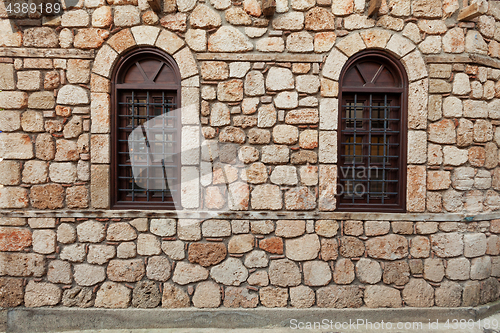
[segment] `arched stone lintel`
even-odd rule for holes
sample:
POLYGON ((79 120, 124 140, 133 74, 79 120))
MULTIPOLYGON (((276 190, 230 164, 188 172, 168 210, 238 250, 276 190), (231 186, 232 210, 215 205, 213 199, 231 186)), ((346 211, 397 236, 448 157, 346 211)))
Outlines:
MULTIPOLYGON (((154 46, 164 51, 173 57, 179 69, 182 82, 181 96, 182 118, 182 137, 183 150, 189 150, 183 145, 190 142, 195 138, 200 138, 199 125, 200 121, 199 108, 199 72, 197 63, 191 51, 183 40, 173 33, 156 27, 144 26, 138 26, 122 30, 110 38, 99 50, 94 60, 92 73, 110 80, 115 66, 122 54, 138 46, 154 46)), ((91 108, 92 133, 106 133, 109 138, 110 110, 110 92, 102 93, 100 85, 91 86, 92 97, 91 108), (99 96, 105 99, 106 103, 100 102, 99 96), (104 132, 98 129, 104 126, 104 132)), ((101 178, 105 179, 106 185, 110 182, 109 164, 92 166, 91 185, 91 200, 93 208, 109 208, 109 186, 103 186, 101 178)), ((199 204, 199 190, 197 186, 192 186, 192 183, 199 184, 198 176, 199 172, 197 167, 189 165, 192 161, 182 161, 181 177, 192 179, 194 182, 185 182, 181 199, 184 208, 197 208, 199 204)))
POLYGON ((382 49, 389 52, 399 60, 400 60, 407 71, 409 82, 413 82, 427 77, 428 75, 424 58, 413 42, 407 38, 386 30, 373 28, 362 32, 352 33, 338 41, 333 49, 328 56, 325 62, 322 73, 323 77, 338 81, 343 68, 350 57, 359 52, 366 49, 382 49))
MULTIPOLYGON (((397 33, 383 29, 374 28, 358 32, 353 32, 339 40, 326 59, 321 74, 321 81, 322 97, 320 101, 320 136, 329 133, 337 133, 338 106, 338 88, 340 75, 349 58, 361 51, 368 49, 380 49, 388 52, 401 61, 407 73, 409 82, 408 91, 408 155, 412 154, 407 163, 407 184, 410 185, 407 190, 407 212, 424 212, 426 208, 426 173, 424 165, 414 165, 425 163, 426 151, 426 134, 428 111, 428 74, 424 58, 413 42, 397 33), (425 152, 413 156, 416 149, 425 149, 425 152), (335 123, 321 122, 321 119, 335 119, 335 123), (418 156, 424 156, 422 161, 418 156)), ((327 205, 320 205, 319 210, 324 211, 333 211, 336 207, 334 198, 330 198, 327 205)), ((336 151, 331 156, 331 161, 320 161, 320 167, 329 165, 336 168, 336 151)), ((323 188, 327 183, 320 180, 320 197, 324 197, 327 193, 323 188)), ((320 143, 320 152, 329 146, 326 142, 320 143)), ((338 182, 335 174, 327 182, 338 182)))
POLYGON ((161 29, 157 27, 145 26, 138 26, 123 30, 109 39, 101 48, 95 57, 92 72, 110 80, 113 67, 119 58, 119 55, 137 46, 154 46, 164 51, 173 56, 179 68, 182 79, 189 78, 199 73, 197 64, 191 50, 185 46, 185 42, 175 34, 169 31, 161 29))
POLYGON ((361 51, 368 49, 382 49, 389 52, 399 60, 403 65, 407 73, 409 83, 408 92, 408 129, 417 130, 425 130, 427 127, 428 74, 425 61, 422 55, 413 42, 407 38, 393 32, 382 29, 375 28, 359 32, 352 33, 338 41, 336 45, 329 54, 323 66, 321 84, 322 92, 325 91, 331 92, 326 96, 323 94, 324 97, 337 97, 340 74, 349 58, 361 51), (332 93, 332 86, 336 86, 332 93))

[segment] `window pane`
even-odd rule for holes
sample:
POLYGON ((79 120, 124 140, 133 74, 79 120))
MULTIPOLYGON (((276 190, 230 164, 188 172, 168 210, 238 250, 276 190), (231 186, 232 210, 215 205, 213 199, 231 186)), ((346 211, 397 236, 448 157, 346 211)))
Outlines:
POLYGON ((174 96, 167 91, 153 91, 134 90, 120 92, 119 110, 126 111, 118 114, 118 191, 119 201, 148 201, 171 202, 178 182, 178 174, 179 134, 177 130, 179 122, 174 96))
POLYGON ((355 139, 354 136, 350 136, 346 138, 345 147, 346 163, 350 164, 355 163, 360 163, 363 161, 362 152, 362 142, 363 138, 359 136, 358 135, 355 139))
POLYGON ((339 160, 339 177, 340 195, 339 208, 344 204, 353 206, 393 204, 398 201, 399 194, 398 189, 400 169, 398 164, 400 160, 400 135, 401 115, 399 103, 400 95, 380 93, 370 93, 366 94, 344 94, 341 116, 341 145, 339 160))
POLYGON ((354 128, 354 127, 358 128, 362 127, 363 113, 363 102, 347 102, 346 105, 346 124, 347 128, 354 128))

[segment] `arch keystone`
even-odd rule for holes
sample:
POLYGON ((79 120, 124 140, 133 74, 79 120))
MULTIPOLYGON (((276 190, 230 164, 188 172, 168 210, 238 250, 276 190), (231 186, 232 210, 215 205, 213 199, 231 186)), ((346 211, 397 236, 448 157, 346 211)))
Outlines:
POLYGON ((371 29, 360 32, 361 37, 363 40, 367 48, 379 48, 384 49, 386 46, 389 40, 392 36, 392 32, 382 29, 371 29))
POLYGON ((151 26, 137 26, 132 28, 131 27, 131 31, 135 40, 137 45, 154 45, 160 31, 160 28, 151 26))
POLYGON ((337 48, 345 54, 350 57, 351 56, 362 50, 366 49, 366 45, 365 44, 359 33, 355 33, 348 36, 342 39, 336 46, 337 48))

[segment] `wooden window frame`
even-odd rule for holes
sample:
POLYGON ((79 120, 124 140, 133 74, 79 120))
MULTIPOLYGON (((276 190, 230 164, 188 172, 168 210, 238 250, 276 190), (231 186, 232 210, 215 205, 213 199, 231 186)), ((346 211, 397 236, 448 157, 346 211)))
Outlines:
MULTIPOLYGON (((377 50, 367 50, 359 53, 348 60, 344 66, 339 78, 339 92, 338 99, 339 103, 338 114, 339 133, 338 134, 338 154, 337 207, 337 211, 354 212, 406 212, 407 155, 408 87, 408 77, 404 68, 401 62, 388 53, 377 50), (347 203, 342 191, 342 178, 343 174, 341 168, 347 165, 345 162, 346 158, 342 156, 346 147, 344 141, 346 136, 343 134, 346 129, 346 121, 342 118, 347 118, 346 114, 347 110, 343 107, 346 103, 350 95, 370 95, 370 104, 371 99, 374 94, 399 96, 400 117, 399 120, 399 147, 398 151, 399 155, 397 166, 399 170, 396 188, 398 193, 395 197, 394 202, 390 203, 373 202, 371 203, 366 202, 370 200, 368 195, 365 202, 358 202, 353 203, 354 199, 348 199, 352 202, 347 203), (371 84, 360 86, 348 86, 344 81, 349 70, 361 62, 367 60, 373 60, 382 64, 390 68, 390 72, 396 76, 399 84, 397 87, 388 87, 378 86, 371 84)), ((357 70, 364 81, 367 82, 366 78, 361 74, 361 70, 357 70)), ((367 108, 373 110, 371 104, 368 107, 363 105, 363 109, 367 108)), ((369 129, 368 131, 370 136, 375 131, 369 129)), ((357 124, 352 131, 357 132, 357 124)), ((372 164, 366 163, 369 170, 372 164)), ((371 129, 371 117, 369 121, 371 129)), ((363 149, 362 154, 366 154, 363 149)), ((383 156, 392 156, 387 154, 383 156)))
POLYGON ((110 114, 111 136, 111 148, 110 183, 110 205, 111 209, 143 209, 166 210, 175 210, 180 204, 180 195, 181 161, 180 155, 181 145, 181 128, 180 111, 176 123, 177 132, 175 132, 176 150, 179 154, 176 161, 177 165, 175 172, 179 183, 178 190, 171 201, 135 201, 119 200, 119 190, 120 186, 118 178, 119 149, 118 145, 119 133, 119 102, 121 95, 124 91, 157 92, 164 92, 168 95, 174 96, 176 106, 172 109, 180 109, 181 103, 181 77, 179 69, 174 59, 164 52, 155 48, 149 47, 141 47, 129 51, 121 57, 114 69, 112 74, 111 89, 111 110, 110 114), (122 83, 128 69, 139 60, 149 59, 161 60, 167 66, 172 70, 175 84, 166 83, 158 84, 151 81, 146 83, 122 83))

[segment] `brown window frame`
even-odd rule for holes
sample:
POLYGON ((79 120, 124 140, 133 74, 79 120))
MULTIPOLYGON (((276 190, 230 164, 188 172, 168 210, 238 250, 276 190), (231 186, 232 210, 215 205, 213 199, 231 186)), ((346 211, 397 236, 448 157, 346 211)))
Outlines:
POLYGON ((401 62, 388 53, 377 50, 367 50, 359 53, 349 59, 344 66, 339 78, 338 137, 338 154, 337 211, 382 212, 406 212, 407 127, 408 89, 408 77, 401 62), (366 167, 364 176, 375 169, 376 177, 380 177, 378 164, 368 162, 375 156, 382 156, 382 180, 377 180, 383 190, 374 190, 370 192, 370 186, 376 187, 377 182, 370 178, 363 178, 363 173, 358 177, 348 174, 350 167, 352 173, 356 173, 356 160, 360 158, 361 169, 366 167), (349 186, 352 190, 355 183, 365 184, 361 189, 368 188, 368 193, 361 191, 362 195, 357 197, 346 195, 344 190, 349 186), (358 66, 371 61, 383 65, 371 79, 366 75, 368 67, 362 68, 358 66), (384 68, 392 74, 394 79, 393 85, 375 84, 384 68), (383 134, 382 146, 385 153, 380 155, 374 153, 373 138, 379 138, 383 134), (356 85, 352 77, 346 77, 351 69, 355 69, 364 85, 356 85), (349 106, 353 110, 354 118, 351 129, 347 128, 347 114, 349 106), (374 130, 373 119, 382 120, 383 126, 382 131, 374 130), (384 110, 383 118, 373 117, 372 112, 377 109, 384 110), (348 101, 357 105, 359 96, 365 102, 362 107, 348 105, 348 101), (376 106, 373 101, 382 101, 377 97, 383 97, 384 104, 376 106), (356 120, 356 114, 359 109, 362 116, 361 122, 356 120), (399 108, 399 122, 392 116, 399 108), (388 162, 394 157, 397 150, 397 162, 388 162), (347 186, 348 180, 361 180, 347 186), (362 143, 360 151, 361 155, 356 154, 360 142, 362 143), (358 140, 355 133, 360 133, 361 142, 358 140), (351 164, 345 161, 353 156, 351 164), (394 141, 395 135, 399 135, 399 139, 394 141), (347 141, 348 134, 353 140, 347 141), (358 121, 360 126, 358 131, 358 121))
MULTIPOLYGON (((146 190, 147 198, 134 201, 122 199, 119 194, 123 189, 124 180, 119 180, 119 175, 123 172, 124 166, 119 171, 120 157, 120 137, 127 131, 121 131, 119 126, 121 121, 123 126, 123 119, 120 119, 120 107, 121 101, 127 92, 138 92, 146 97, 146 119, 151 119, 151 101, 155 98, 162 98, 162 108, 165 108, 166 97, 173 98, 172 109, 178 109, 181 105, 181 77, 179 69, 174 59, 164 52, 158 49, 150 47, 143 47, 130 50, 121 57, 113 71, 111 85, 111 130, 110 203, 111 209, 140 209, 173 210, 180 204, 180 184, 176 187, 176 192, 172 195, 164 195, 167 191, 162 191, 161 202, 158 196, 151 196, 146 190), (139 68, 142 75, 146 75, 144 70, 135 64, 150 59, 158 60, 164 64, 156 73, 153 78, 146 82, 136 83, 125 83, 125 77, 131 67, 135 65, 139 68), (166 65, 172 71, 171 75, 173 83, 158 83, 154 82, 166 65)), ((172 166, 175 176, 180 183, 181 163, 180 153, 181 145, 181 127, 180 112, 177 112, 178 117, 174 119, 176 131, 174 131, 174 148, 177 155, 173 157, 176 167, 172 166)), ((162 161, 163 171, 165 172, 164 160, 162 161)), ((132 102, 132 108, 134 108, 135 98, 132 102)), ((153 162, 147 166, 156 166, 153 162)))

